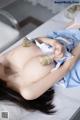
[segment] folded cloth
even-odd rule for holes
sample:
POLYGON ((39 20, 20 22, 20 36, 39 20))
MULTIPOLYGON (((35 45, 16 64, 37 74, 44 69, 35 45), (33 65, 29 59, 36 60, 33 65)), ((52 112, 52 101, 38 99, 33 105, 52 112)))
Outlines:
MULTIPOLYGON (((52 32, 49 36, 48 34, 48 37, 54 40, 55 39, 56 39, 61 43, 64 45, 65 45, 65 47, 69 53, 70 52, 72 51, 75 46, 76 48, 76 45, 80 43, 80 33, 79 29, 67 29, 60 31, 56 32, 52 32), (68 41, 65 41, 66 40, 68 41)), ((75 65, 71 71, 65 76, 63 82, 61 80, 60 83, 62 83, 67 87, 73 87, 80 86, 80 59, 75 65)), ((66 57, 65 58, 70 58, 68 57, 70 56, 66 57)), ((64 55, 66 56, 66 54, 64 55)))

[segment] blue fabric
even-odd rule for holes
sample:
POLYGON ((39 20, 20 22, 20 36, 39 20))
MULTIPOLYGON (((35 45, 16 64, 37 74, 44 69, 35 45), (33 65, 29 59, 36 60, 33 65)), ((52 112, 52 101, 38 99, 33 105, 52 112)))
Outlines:
POLYGON ((75 87, 80 86, 80 59, 75 65, 71 71, 64 77, 64 83, 66 87, 75 87))
MULTIPOLYGON (((68 29, 64 30, 56 32, 53 32, 47 36, 52 39, 56 39, 58 37, 62 37, 66 39, 70 42, 70 44, 66 44, 66 48, 70 51, 80 42, 80 31, 77 29, 68 29)), ((60 42, 64 42, 62 41, 60 40, 60 42)))
MULTIPOLYGON (((66 30, 55 32, 53 32, 49 35, 47 36, 52 39, 56 39, 57 37, 61 37, 65 38, 70 41, 70 44, 67 44, 66 47, 70 53, 76 45, 80 42, 80 31, 77 29, 66 29, 66 30)), ((75 87, 80 86, 80 59, 75 65, 71 71, 64 77, 64 83, 66 87, 75 87)))

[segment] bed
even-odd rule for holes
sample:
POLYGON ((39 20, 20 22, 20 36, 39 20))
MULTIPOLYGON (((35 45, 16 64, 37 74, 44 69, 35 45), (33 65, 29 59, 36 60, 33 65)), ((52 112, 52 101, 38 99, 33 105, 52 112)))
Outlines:
MULTIPOLYGON (((51 115, 47 115, 39 112, 40 111, 33 112, 27 111, 22 108, 14 103, 7 101, 0 101, 0 119, 1 117, 1 113, 3 112, 7 112, 9 115, 9 120, 37 120, 35 119, 40 120, 69 120, 71 117, 79 107, 80 105, 80 87, 68 88, 66 88, 61 85, 55 84, 54 89, 55 87, 55 98, 53 102, 54 103, 56 107, 55 108, 57 112, 55 114, 51 115)), ((59 13, 59 14, 55 16, 39 27, 30 33, 31 34, 26 35, 27 38, 31 40, 31 39, 35 39, 34 38, 39 36, 46 35, 52 31, 63 29, 65 29, 66 25, 72 21, 72 20, 66 17, 66 10, 63 11, 59 13), (61 19, 59 21, 59 19, 61 15, 61 19)), ((5 53, 6 52, 7 52, 20 44, 21 44, 24 38, 23 38, 17 42, 7 49, 1 53, 1 55, 5 53)))

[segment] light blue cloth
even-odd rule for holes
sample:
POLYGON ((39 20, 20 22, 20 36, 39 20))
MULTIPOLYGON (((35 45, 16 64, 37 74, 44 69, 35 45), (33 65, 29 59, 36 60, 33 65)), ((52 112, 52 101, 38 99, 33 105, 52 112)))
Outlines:
MULTIPOLYGON (((47 36, 50 38, 60 40, 58 41, 65 45, 66 48, 70 53, 76 45, 80 42, 80 31, 77 29, 66 29, 66 30, 55 32, 53 32, 49 35, 47 36), (59 37, 65 38, 71 43, 67 44, 62 40, 60 39, 56 39, 59 37)), ((64 78, 64 85, 67 87, 75 87, 80 86, 80 59, 75 65, 72 70, 68 72, 68 73, 64 78)))
POLYGON ((80 86, 80 59, 75 65, 71 71, 69 71, 69 72, 64 78, 64 83, 66 87, 75 87, 80 86))
POLYGON ((55 32, 53 32, 47 36, 50 38, 59 40, 59 42, 60 42, 65 45, 65 46, 68 50, 69 51, 71 52, 74 47, 80 42, 80 31, 77 29, 66 29, 61 31, 55 32), (56 38, 61 37, 66 39, 71 43, 67 44, 62 40, 56 38))

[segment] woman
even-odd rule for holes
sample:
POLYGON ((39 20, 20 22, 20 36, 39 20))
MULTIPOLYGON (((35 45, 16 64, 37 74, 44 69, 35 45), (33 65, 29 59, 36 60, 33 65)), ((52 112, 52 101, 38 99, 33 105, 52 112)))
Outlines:
MULTIPOLYGON (((74 65, 78 60, 80 57, 80 45, 77 46, 72 52, 73 56, 74 55, 71 59, 67 61, 58 69, 52 72, 51 71, 54 66, 52 64, 45 66, 41 65, 39 61, 41 56, 43 55, 43 54, 39 48, 38 48, 32 41, 28 47, 24 47, 21 45, 20 45, 12 50, 6 54, 2 55, 0 59, 0 98, 1 100, 5 100, 5 99, 13 101, 19 104, 23 107, 27 109, 40 110, 41 112, 48 113, 53 113, 52 108, 54 108, 54 106, 52 106, 51 101, 53 97, 54 90, 51 88, 55 82, 59 81, 61 79, 71 70, 74 65)), ((62 51, 63 47, 60 43, 56 43, 59 45, 57 46, 60 50, 60 54, 62 54, 62 51)), ((52 39, 51 43, 54 44, 53 40, 52 39)), ((55 60, 56 58, 58 56, 55 56, 55 60)))

